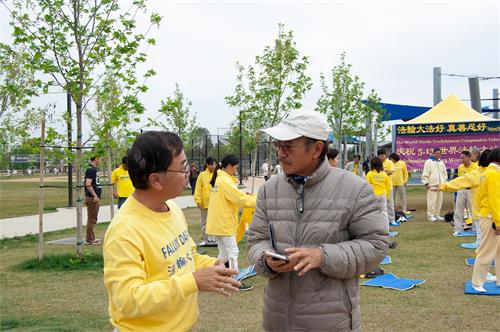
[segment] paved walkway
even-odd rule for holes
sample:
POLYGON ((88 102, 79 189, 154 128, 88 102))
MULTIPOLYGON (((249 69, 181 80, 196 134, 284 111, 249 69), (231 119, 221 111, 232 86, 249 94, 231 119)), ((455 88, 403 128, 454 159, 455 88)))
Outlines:
MULTIPOLYGON (((11 238, 17 236, 22 236, 30 234, 38 234, 38 230, 39 216, 37 215, 19 217, 4 219, 0 219, 0 238, 11 238)), ((43 227, 45 232, 53 231, 76 227, 76 208, 58 208, 56 212, 44 214, 43 227)), ((194 202, 193 196, 181 196, 174 199, 182 209, 197 206, 194 202)), ((111 216, 110 205, 100 207, 98 218, 98 222, 106 222, 111 220, 111 216)), ((255 178, 255 193, 260 185, 264 182, 262 178, 255 178)), ((83 206, 83 225, 86 226, 87 214, 87 209, 83 206)), ((245 185, 244 191, 250 192, 251 188, 251 178, 250 181, 244 183, 245 185)), ((115 204, 115 213, 118 207, 115 204)))

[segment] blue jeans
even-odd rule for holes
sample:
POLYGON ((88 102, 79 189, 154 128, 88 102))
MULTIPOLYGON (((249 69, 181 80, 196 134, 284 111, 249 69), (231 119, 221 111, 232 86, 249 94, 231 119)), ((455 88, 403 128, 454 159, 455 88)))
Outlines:
POLYGON ((119 210, 122 205, 127 199, 127 197, 119 197, 118 200, 118 208, 119 210))

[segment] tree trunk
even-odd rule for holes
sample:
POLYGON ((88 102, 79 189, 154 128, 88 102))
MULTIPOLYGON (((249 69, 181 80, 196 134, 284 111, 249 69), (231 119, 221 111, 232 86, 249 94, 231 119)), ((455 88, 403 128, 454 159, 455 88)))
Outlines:
POLYGON ((82 179, 82 132, 82 90, 79 90, 76 102, 77 126, 77 150, 75 166, 76 176, 77 200, 77 207, 76 211, 77 219, 77 257, 82 260, 83 256, 83 250, 82 227, 83 192, 82 179))
POLYGON ((40 155, 40 177, 39 200, 39 223, 38 246, 38 260, 40 263, 43 259, 44 253, 43 228, 44 191, 44 172, 45 168, 44 157, 45 129, 45 113, 42 118, 41 125, 41 132, 40 155))
POLYGON ((268 169, 268 178, 272 177, 271 176, 272 164, 272 139, 270 136, 267 143, 268 152, 267 150, 268 169))
POLYGON ((110 202, 110 211, 111 219, 115 218, 114 217, 114 201, 113 190, 114 188, 111 177, 112 173, 112 169, 111 162, 112 158, 111 157, 111 148, 109 145, 109 141, 108 139, 107 154, 107 166, 108 180, 108 184, 109 190, 108 190, 110 202))
POLYGON ((372 131, 373 133, 372 125, 372 114, 370 110, 366 120, 366 144, 364 160, 371 157, 372 149, 372 131))

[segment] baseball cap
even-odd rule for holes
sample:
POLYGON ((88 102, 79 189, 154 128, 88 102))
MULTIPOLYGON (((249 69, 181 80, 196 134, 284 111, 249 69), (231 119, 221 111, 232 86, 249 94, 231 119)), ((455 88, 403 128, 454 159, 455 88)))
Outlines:
POLYGON ((302 136, 314 139, 325 141, 328 139, 329 134, 328 125, 325 116, 318 112, 309 110, 295 110, 290 112, 286 118, 281 121, 278 125, 262 130, 265 133, 277 140, 284 141, 295 139, 302 136))

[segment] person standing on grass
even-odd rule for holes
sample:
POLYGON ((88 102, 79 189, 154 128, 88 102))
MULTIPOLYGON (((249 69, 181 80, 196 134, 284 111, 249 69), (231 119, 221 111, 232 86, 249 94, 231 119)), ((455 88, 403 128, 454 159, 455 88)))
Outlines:
POLYGON ((134 188, 129 175, 127 163, 127 156, 122 157, 122 164, 112 172, 111 178, 113 185, 113 195, 118 201, 118 209, 120 209, 123 204, 127 199, 134 191, 134 188))
POLYGON ((190 194, 194 195, 196 183, 197 183, 197 179, 199 175, 200 172, 198 168, 194 162, 192 162, 189 168, 189 181, 192 193, 190 194))
POLYGON ((391 182, 391 189, 387 203, 388 218, 389 224, 395 224, 395 216, 394 199, 392 189, 392 176, 396 169, 392 161, 388 159, 387 153, 385 149, 381 149, 377 151, 378 158, 382 161, 384 172, 388 175, 391 182))
POLYGON ((265 181, 268 181, 269 179, 269 167, 267 159, 266 159, 262 165, 261 170, 262 170, 265 181))
POLYGON ((206 227, 208 211, 210 193, 211 187, 210 182, 213 176, 214 172, 217 165, 217 161, 211 157, 207 157, 205 164, 205 168, 203 172, 201 172, 196 181, 194 196, 194 200, 200 210, 201 220, 200 222, 201 226, 201 240, 202 242, 197 245, 201 246, 209 244, 216 244, 214 237, 209 237, 206 233, 206 227))
POLYGON ((391 190, 391 182, 388 175, 383 171, 383 165, 381 160, 377 157, 373 157, 370 162, 371 169, 366 176, 366 182, 371 186, 379 204, 384 215, 388 218, 387 213, 387 204, 391 190))
POLYGON ((388 224, 378 205, 372 189, 363 179, 342 169, 331 167, 326 158, 329 129, 325 117, 316 111, 297 110, 290 113, 278 126, 262 130, 274 139, 274 143, 284 174, 272 178, 259 188, 256 210, 249 230, 248 245, 248 256, 251 263, 255 264, 257 273, 269 280, 264 292, 263 329, 269 331, 360 331, 361 319, 358 290, 359 276, 374 269, 384 257, 388 248, 388 224), (266 251, 288 255, 286 260, 274 260, 266 251))
MULTIPOLYGON (((455 207, 453 220, 454 224, 454 233, 457 234, 463 231, 466 224, 464 216, 464 211, 466 208, 469 213, 472 209, 472 198, 470 188, 465 188, 457 191, 457 195, 455 203, 455 207)), ((462 164, 458 168, 458 177, 462 177, 466 174, 478 169, 478 165, 472 163, 471 158, 471 153, 468 151, 462 151, 460 158, 461 158, 462 164)))
POLYGON ((495 279, 497 287, 500 287, 500 280, 496 279, 500 274, 500 147, 492 150, 489 156, 489 165, 481 176, 479 188, 477 196, 477 203, 479 207, 479 222, 481 230, 482 239, 481 245, 478 250, 472 277, 472 284, 474 289, 479 292, 485 292, 484 283, 487 280, 489 267, 494 259, 495 261, 496 277, 495 279))
POLYGON ((392 176, 392 186, 394 206, 400 206, 402 212, 406 214, 407 205, 406 200, 406 186, 409 179, 409 174, 405 162, 400 159, 399 155, 395 153, 390 153, 389 159, 393 162, 395 170, 392 176), (396 199, 397 197, 397 202, 399 205, 396 204, 396 199))
MULTIPOLYGON (((239 208, 254 208, 256 204, 256 196, 241 192, 237 187, 237 180, 234 176, 239 166, 239 159, 234 155, 226 155, 221 162, 221 168, 217 167, 210 182, 211 188, 212 186, 209 202, 206 233, 213 236, 217 242, 219 252, 218 257, 220 260, 231 261, 235 269, 238 270, 238 262, 239 250, 236 238, 238 227, 238 216, 239 208)), ((240 290, 248 290, 250 286, 245 286, 240 290)))
POLYGON ((190 331, 198 318, 198 292, 203 291, 229 295, 237 291, 240 283, 230 277, 238 272, 225 268, 222 262, 208 256, 198 254, 194 243, 188 232, 188 228, 183 212, 173 200, 181 194, 188 180, 188 166, 182 142, 176 134, 167 132, 149 131, 138 136, 132 146, 128 154, 128 162, 130 178, 136 190, 127 200, 112 220, 106 233, 103 247, 104 267, 104 282, 109 298, 108 310, 111 324, 120 332, 133 331, 190 331))
POLYGON ((445 220, 438 214, 440 214, 443 198, 443 193, 429 190, 431 187, 435 187, 445 183, 447 179, 447 172, 445 164, 441 159, 441 149, 435 147, 433 153, 425 163, 421 177, 421 180, 427 190, 427 220, 432 222, 445 220))
POLYGON ((348 162, 345 167, 345 170, 349 171, 363 178, 364 176, 364 174, 362 166, 360 163, 361 156, 359 154, 355 154, 353 160, 353 161, 348 162))
MULTIPOLYGON (((465 174, 437 187, 432 188, 431 190, 440 190, 444 192, 455 192, 466 188, 470 188, 471 194, 471 205, 473 225, 476 232, 476 254, 481 244, 481 229, 479 223, 479 208, 477 198, 481 176, 488 166, 489 155, 492 150, 486 149, 481 154, 478 161, 478 167, 472 171, 465 174)), ((486 279, 490 281, 493 277, 489 272, 486 279)))
POLYGON ((84 202, 87 208, 86 242, 88 244, 96 244, 101 243, 95 239, 94 227, 97 222, 100 205, 100 201, 102 190, 100 183, 98 169, 100 162, 99 157, 94 156, 90 158, 89 166, 86 170, 85 175, 84 187, 85 185, 85 200, 84 202))

